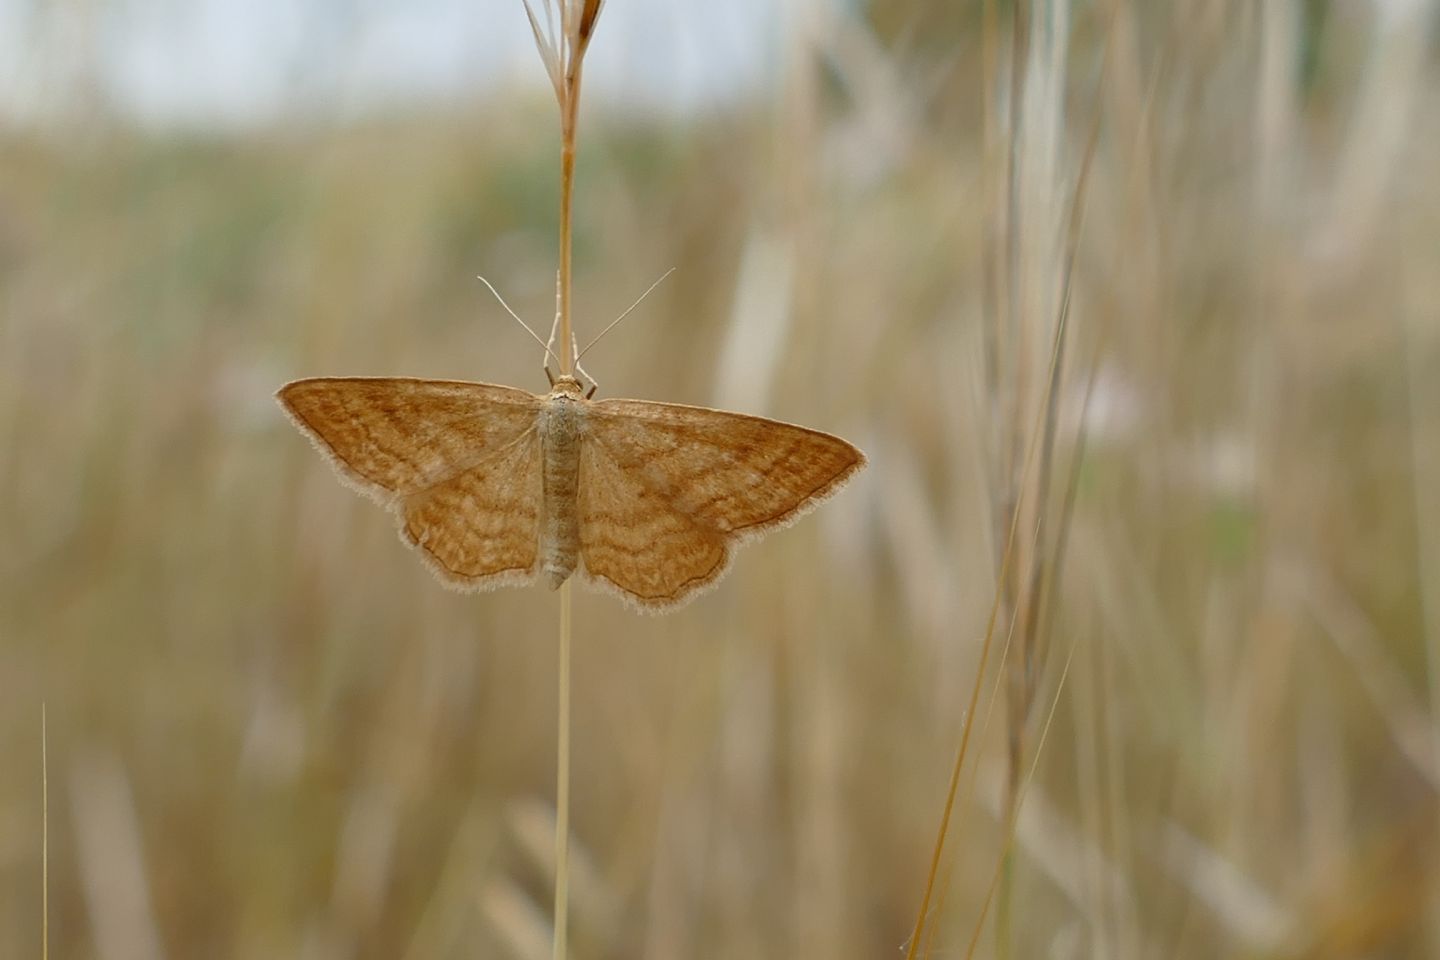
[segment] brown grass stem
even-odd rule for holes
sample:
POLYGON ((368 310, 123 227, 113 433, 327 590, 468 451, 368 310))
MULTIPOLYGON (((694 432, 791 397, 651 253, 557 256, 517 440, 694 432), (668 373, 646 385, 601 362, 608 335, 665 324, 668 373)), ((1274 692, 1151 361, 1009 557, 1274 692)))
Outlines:
MULTIPOLYGON (((557 282, 557 312, 548 351, 557 352, 561 375, 573 375, 577 363, 572 321, 572 218, 576 131, 584 55, 598 18, 604 0, 559 0, 559 36, 555 37, 542 27, 528 0, 523 1, 540 54, 555 91, 561 117, 561 185, 557 282)), ((545 21, 548 28, 556 22, 547 0, 545 21)))
POLYGON ((556 814, 555 820, 556 874, 554 892, 554 919, 553 960, 563 960, 567 955, 569 856, 570 757, 571 737, 571 644, 572 630, 570 581, 566 580, 559 589, 560 614, 558 672, 556 814))
MULTIPOLYGON (((604 0, 559 0, 559 37, 543 30, 528 0, 523 3, 542 58, 555 90, 561 117, 561 148, 559 242, 557 278, 557 312, 547 354, 556 357, 561 375, 573 375, 579 365, 572 323, 572 294, 573 202, 578 106, 584 55, 604 0)), ((569 860, 569 815, 571 731, 571 588, 568 579, 559 590, 560 612, 558 670, 556 811, 555 824, 556 862, 555 866, 553 960, 563 960, 567 955, 569 860)), ((546 0, 546 26, 556 23, 546 0)))
POLYGON ((42 735, 41 739, 42 751, 42 960, 48 960, 49 933, 48 918, 48 747, 46 705, 42 702, 42 735))
POLYGON ((557 316, 560 372, 565 375, 572 374, 576 354, 571 320, 572 304, 572 220, 576 106, 580 76, 578 63, 572 76, 567 76, 566 96, 561 105, 562 122, 561 173, 561 205, 559 223, 559 254, 557 302, 557 316))

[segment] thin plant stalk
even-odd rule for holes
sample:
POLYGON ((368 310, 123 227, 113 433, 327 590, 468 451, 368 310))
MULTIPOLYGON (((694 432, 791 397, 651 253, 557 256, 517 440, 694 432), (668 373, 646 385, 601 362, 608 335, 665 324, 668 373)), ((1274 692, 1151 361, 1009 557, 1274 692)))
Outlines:
MULTIPOLYGON (((558 0, 559 36, 551 32, 556 20, 551 14, 551 0, 546 1, 545 29, 528 1, 523 2, 538 48, 553 85, 561 115, 561 183, 556 317, 546 355, 555 357, 562 376, 573 376, 579 364, 572 324, 572 214, 578 104, 584 55, 604 0, 558 0)), ((568 579, 559 587, 560 614, 558 668, 556 811, 556 874, 554 892, 553 960, 565 960, 567 953, 568 907, 568 860, 571 729, 571 588, 568 579)))
MULTIPOLYGON (((568 578, 559 589, 560 614, 558 666, 556 817, 556 871, 554 894, 553 960, 564 960, 567 956, 569 799, 571 684, 570 676, 572 631, 570 582, 568 578)), ((572 208, 575 143, 574 134, 575 96, 566 96, 561 103, 562 125, 560 244, 557 289, 557 313, 558 357, 561 375, 572 375, 575 355, 571 318, 572 257, 572 208)), ((579 77, 577 64, 574 75, 577 86, 579 77)))
POLYGON ((575 153, 575 126, 580 77, 580 65, 577 61, 566 75, 566 95, 561 105, 562 127, 561 168, 561 212, 559 224, 559 238, 560 246, 558 260, 557 321, 560 349, 558 358, 562 375, 571 375, 576 354, 572 329, 572 208, 575 153))
POLYGON ((48 754, 46 706, 42 702, 42 960, 48 960, 49 931, 48 926, 48 754))
POLYGON ((556 808, 556 876, 554 894, 554 917, 553 960, 564 960, 567 954, 569 801, 570 789, 571 671, 571 641, 572 633, 570 580, 566 579, 559 589, 560 615, 559 640, 556 808))
MULTIPOLYGON (((563 960, 567 957, 569 860, 568 855, 570 788, 571 641, 572 637, 570 580, 560 586, 560 614, 558 668, 556 816, 556 873, 554 889, 553 960, 563 960)), ((557 328, 561 375, 572 375, 576 354, 572 329, 572 214, 576 105, 578 97, 579 67, 578 61, 567 73, 561 104, 562 123, 560 241, 557 288, 557 328)))

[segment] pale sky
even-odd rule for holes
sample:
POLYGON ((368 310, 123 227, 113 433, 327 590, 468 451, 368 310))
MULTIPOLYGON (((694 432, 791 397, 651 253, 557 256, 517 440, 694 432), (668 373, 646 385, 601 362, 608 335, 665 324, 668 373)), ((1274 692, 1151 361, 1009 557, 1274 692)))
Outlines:
MULTIPOLYGON (((150 126, 231 124, 264 121, 295 107, 328 115, 349 115, 380 103, 482 95, 487 87, 546 83, 520 0, 0 0, 0 116, 39 122, 74 103, 88 86, 118 110, 150 126)), ((586 67, 589 95, 655 108, 688 109, 753 89, 773 77, 782 21, 780 0, 608 0, 586 67)))

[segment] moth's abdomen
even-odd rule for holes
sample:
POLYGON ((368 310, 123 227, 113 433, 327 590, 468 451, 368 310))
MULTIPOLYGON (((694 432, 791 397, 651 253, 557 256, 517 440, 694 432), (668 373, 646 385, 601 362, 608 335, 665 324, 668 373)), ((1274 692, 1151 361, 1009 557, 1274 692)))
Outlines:
POLYGON ((579 467, 580 419, 583 415, 582 400, 552 395, 546 401, 538 419, 544 459, 543 474, 544 511, 540 546, 542 571, 553 590, 568 578, 576 567, 579 547, 577 511, 579 467))

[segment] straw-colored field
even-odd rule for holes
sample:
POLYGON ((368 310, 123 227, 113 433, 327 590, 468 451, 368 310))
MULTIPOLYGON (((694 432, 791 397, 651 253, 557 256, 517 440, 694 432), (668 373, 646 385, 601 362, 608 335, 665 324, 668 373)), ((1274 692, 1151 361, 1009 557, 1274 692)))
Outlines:
MULTIPOLYGON (((605 596, 576 595, 571 949, 575 958, 878 958, 902 956, 915 924, 996 592, 1002 598, 920 956, 951 958, 985 958, 1440 957, 1440 74, 1435 3, 1105 2, 1014 23, 1009 2, 958 14, 939 1, 880 4, 865 22, 817 3, 814 29, 789 45, 783 83, 755 102, 647 121, 597 101, 582 108, 576 211, 576 323, 583 344, 671 265, 679 270, 584 360, 603 394, 722 406, 839 432, 870 455, 866 473, 812 517, 745 550, 721 587, 669 617, 638 617, 605 596), (1045 402, 1056 320, 1070 304, 1052 417, 1045 402), (998 574, 1017 501, 1009 574, 998 574)), ((344 489, 271 399, 285 380, 319 374, 406 374, 546 388, 539 349, 473 278, 483 272, 531 324, 547 330, 554 307, 557 139, 552 102, 496 90, 464 106, 204 137, 147 135, 99 115, 0 132, 0 958, 41 956, 47 867, 49 958, 541 958, 550 956, 557 603, 547 589, 460 596, 441 589, 375 505, 344 489)))

